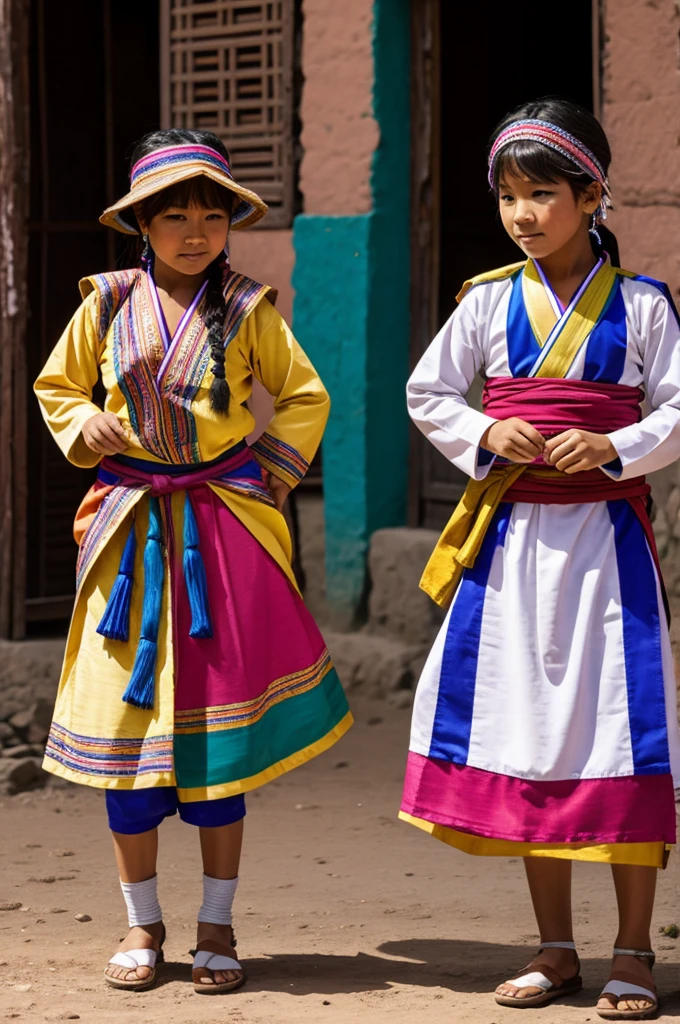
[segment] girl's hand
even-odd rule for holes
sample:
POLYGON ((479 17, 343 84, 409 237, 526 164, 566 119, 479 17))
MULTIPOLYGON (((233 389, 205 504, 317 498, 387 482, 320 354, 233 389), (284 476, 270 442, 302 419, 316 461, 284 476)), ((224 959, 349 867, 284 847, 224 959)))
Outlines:
POLYGON ((506 420, 500 420, 494 423, 486 432, 482 438, 480 446, 515 463, 527 464, 532 462, 542 454, 546 442, 544 437, 532 425, 518 417, 512 417, 506 420))
POLYGON ((265 471, 263 474, 266 485, 274 501, 276 507, 279 512, 283 512, 283 506, 292 488, 286 483, 271 473, 265 471))
POLYGON ((545 443, 544 458, 547 463, 568 474, 572 474, 599 467, 617 458, 618 454, 614 446, 607 436, 579 429, 569 429, 552 438, 545 443))
POLYGON ((122 453, 130 446, 124 429, 118 417, 111 413, 102 412, 93 416, 85 422, 81 432, 86 445, 95 452, 102 455, 112 455, 122 453))

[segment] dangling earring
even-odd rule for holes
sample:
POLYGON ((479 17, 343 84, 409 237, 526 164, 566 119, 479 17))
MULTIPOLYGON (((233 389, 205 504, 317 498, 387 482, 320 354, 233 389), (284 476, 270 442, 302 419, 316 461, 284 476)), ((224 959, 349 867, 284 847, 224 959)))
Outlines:
POLYGON ((143 234, 143 247, 140 260, 142 267, 147 271, 151 262, 151 255, 152 251, 150 246, 148 234, 143 234))
POLYGON ((599 219, 595 211, 591 216, 590 223, 589 234, 596 249, 599 253, 602 253, 603 247, 602 239, 597 229, 599 219))
POLYGON ((229 243, 228 238, 223 250, 225 260, 228 267, 230 264, 230 258, 229 243))

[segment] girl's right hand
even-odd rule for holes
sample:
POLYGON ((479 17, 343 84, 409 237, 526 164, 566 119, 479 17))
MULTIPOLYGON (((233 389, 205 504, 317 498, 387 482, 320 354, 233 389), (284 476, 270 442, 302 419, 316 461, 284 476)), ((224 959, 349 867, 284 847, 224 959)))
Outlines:
POLYGON ((124 429, 118 417, 111 413, 102 412, 95 415, 86 421, 82 428, 82 436, 87 446, 93 451, 102 455, 112 455, 122 453, 130 446, 124 429))
POLYGON ((485 433, 480 442, 480 446, 515 463, 527 464, 532 462, 541 455, 546 442, 544 437, 532 425, 518 417, 512 417, 508 419, 496 421, 485 433))

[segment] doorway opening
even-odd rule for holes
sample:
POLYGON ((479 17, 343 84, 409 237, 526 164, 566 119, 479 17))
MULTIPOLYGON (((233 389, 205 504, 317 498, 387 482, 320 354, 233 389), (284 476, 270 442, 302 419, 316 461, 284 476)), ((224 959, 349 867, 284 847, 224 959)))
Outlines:
MULTIPOLYGON (((445 0, 413 0, 413 72, 414 260, 427 267, 430 273, 414 273, 412 364, 418 360, 433 337, 455 308, 455 297, 464 281, 477 274, 522 259, 522 254, 503 231, 487 181, 486 155, 489 136, 503 116, 521 103, 546 95, 561 95, 593 111, 599 83, 599 29, 596 0, 574 0, 556 38, 546 33, 545 5, 536 0, 519 0, 501 14, 491 17, 485 5, 458 5, 445 0), (423 209, 431 222, 422 227, 423 209)), ((465 478, 419 434, 414 431, 412 455, 410 524, 439 529, 445 524, 465 486, 465 478)))
POLYGON ((119 244, 113 232, 98 224, 100 212, 128 189, 127 174, 131 144, 145 132, 159 125, 159 47, 158 2, 133 0, 71 0, 68 18, 64 18, 62 5, 43 0, 32 0, 30 15, 30 197, 28 285, 29 311, 26 341, 28 422, 27 427, 28 475, 26 580, 23 608, 17 608, 15 634, 43 632, 53 623, 63 624, 72 610, 77 550, 71 531, 76 509, 95 474, 68 464, 47 431, 30 387, 79 303, 77 284, 80 277, 116 268, 119 244))

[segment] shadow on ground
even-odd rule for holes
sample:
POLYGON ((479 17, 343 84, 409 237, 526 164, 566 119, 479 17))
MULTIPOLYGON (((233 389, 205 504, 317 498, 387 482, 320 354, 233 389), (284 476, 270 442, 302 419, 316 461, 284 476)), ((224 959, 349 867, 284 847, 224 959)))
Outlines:
MULTIPOLYGON (((354 956, 280 953, 268 958, 244 959, 250 992, 283 991, 295 995, 330 995, 384 991, 396 985, 447 989, 453 993, 491 994, 496 985, 517 974, 536 952, 536 946, 520 946, 457 940, 405 939, 383 943, 376 953, 357 952, 354 956)), ((592 1007, 607 978, 610 960, 603 958, 585 956, 581 962, 585 988, 580 995, 563 1001, 573 1006, 592 1007)), ((680 965, 659 964, 655 970, 655 978, 662 997, 664 1015, 680 1015, 680 965)), ((159 985, 190 980, 189 959, 184 963, 168 961, 159 972, 159 985)))

